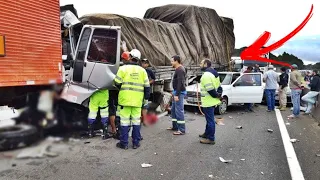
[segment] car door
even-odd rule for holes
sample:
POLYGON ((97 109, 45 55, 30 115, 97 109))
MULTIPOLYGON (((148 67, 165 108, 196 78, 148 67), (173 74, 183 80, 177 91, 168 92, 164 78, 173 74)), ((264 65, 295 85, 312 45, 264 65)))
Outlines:
POLYGON ((120 27, 116 26, 95 26, 85 25, 82 30, 77 47, 73 69, 73 74, 72 78, 73 82, 82 87, 85 87, 89 89, 102 89, 100 88, 113 89, 113 81, 119 67, 120 61, 120 38, 121 32, 120 27))
POLYGON ((246 74, 241 74, 241 75, 237 80, 232 83, 231 93, 232 99, 232 103, 261 103, 263 98, 264 88, 262 84, 262 74, 260 73, 244 73, 246 74))

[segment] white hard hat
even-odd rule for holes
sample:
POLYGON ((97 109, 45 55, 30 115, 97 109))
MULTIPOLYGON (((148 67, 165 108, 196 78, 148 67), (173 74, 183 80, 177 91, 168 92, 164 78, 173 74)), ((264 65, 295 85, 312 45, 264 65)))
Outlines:
POLYGON ((130 52, 131 57, 133 58, 140 59, 141 57, 141 52, 140 51, 136 49, 132 49, 130 52))
POLYGON ((273 65, 269 65, 268 68, 269 69, 274 69, 274 66, 273 65))

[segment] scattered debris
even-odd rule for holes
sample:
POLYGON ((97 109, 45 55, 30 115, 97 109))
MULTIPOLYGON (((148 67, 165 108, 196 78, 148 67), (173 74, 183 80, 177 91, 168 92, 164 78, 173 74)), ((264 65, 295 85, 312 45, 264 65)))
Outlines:
POLYGON ((162 177, 164 174, 161 174, 162 177))
POLYGON ((143 167, 141 168, 146 168, 153 167, 151 166, 153 165, 144 163, 140 165, 143 167))
POLYGON ((62 138, 47 137, 43 142, 36 146, 23 149, 17 156, 18 159, 35 158, 54 157, 58 156, 60 154, 57 152, 61 152, 63 149, 67 149, 67 147, 60 144, 56 144, 56 142, 58 142, 62 141, 62 138))
POLYGON ((16 167, 17 165, 16 164, 12 164, 12 167, 16 167))
POLYGON ((239 176, 239 173, 235 173, 235 174, 239 176))
POLYGON ((228 117, 231 119, 233 119, 233 117, 231 116, 228 117))
POLYGON ((316 157, 320 157, 320 154, 316 154, 316 157))
POLYGON ((69 142, 79 142, 80 140, 81 139, 69 138, 69 142))
POLYGON ((59 137, 53 137, 51 136, 47 138, 48 141, 57 142, 59 142, 63 140, 63 138, 59 137))
POLYGON ((85 142, 83 143, 85 144, 89 144, 91 142, 87 141, 85 142))
POLYGON ((233 161, 231 160, 226 160, 221 157, 219 157, 220 161, 224 163, 228 163, 233 161))
POLYGON ((236 129, 242 129, 242 126, 237 126, 236 129))
POLYGON ((0 153, 0 160, 2 157, 6 158, 10 158, 8 159, 13 158, 13 155, 2 153, 0 153))
POLYGON ((245 161, 245 159, 240 159, 241 161, 245 161))
POLYGON ((262 175, 265 175, 263 174, 265 173, 261 172, 262 175))
POLYGON ((294 139, 290 139, 290 142, 294 143, 299 141, 300 140, 294 139))
POLYGON ((266 130, 271 133, 274 131, 271 129, 266 130))
POLYGON ((219 125, 225 125, 223 122, 223 118, 218 117, 217 119, 216 117, 216 124, 219 125))
POLYGON ((290 125, 290 123, 286 123, 286 125, 290 125))
POLYGON ((157 155, 157 153, 154 153, 154 155, 157 155))
POLYGON ((209 178, 214 178, 214 176, 213 175, 209 175, 209 178))
POLYGON ((218 121, 220 122, 217 122, 217 125, 225 125, 222 121, 218 121))

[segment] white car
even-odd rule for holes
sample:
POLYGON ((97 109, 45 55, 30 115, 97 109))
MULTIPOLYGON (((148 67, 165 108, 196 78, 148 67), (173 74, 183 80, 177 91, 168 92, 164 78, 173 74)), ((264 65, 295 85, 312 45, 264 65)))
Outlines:
MULTIPOLYGON (((238 72, 219 72, 219 75, 223 91, 221 104, 216 107, 216 113, 220 114, 224 114, 226 111, 228 106, 236 104, 251 103, 261 103, 264 93, 264 87, 263 78, 261 73, 249 73, 245 74, 238 72)), ((201 108, 201 103, 200 99, 201 95, 199 80, 202 77, 198 77, 194 82, 194 84, 187 86, 186 91, 187 89, 187 96, 184 103, 188 106, 200 106, 201 108)))

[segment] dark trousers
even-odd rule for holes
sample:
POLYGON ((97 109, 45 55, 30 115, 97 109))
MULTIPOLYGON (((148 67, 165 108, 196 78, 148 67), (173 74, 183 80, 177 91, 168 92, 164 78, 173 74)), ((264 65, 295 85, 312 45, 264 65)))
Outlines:
POLYGON ((215 126, 214 111, 214 107, 205 107, 203 108, 203 112, 205 115, 206 121, 206 125, 205 134, 207 138, 208 139, 214 141, 215 139, 215 126))

